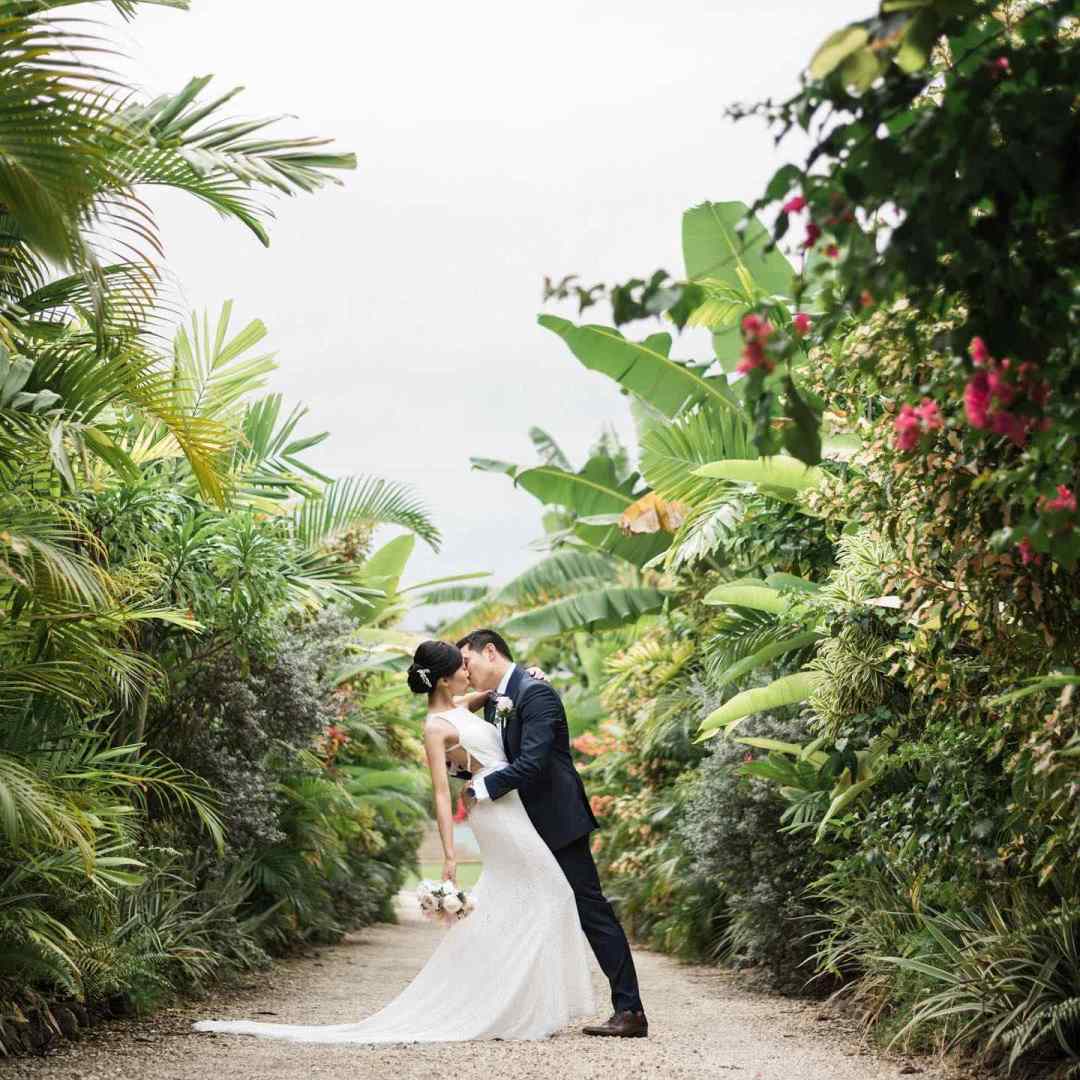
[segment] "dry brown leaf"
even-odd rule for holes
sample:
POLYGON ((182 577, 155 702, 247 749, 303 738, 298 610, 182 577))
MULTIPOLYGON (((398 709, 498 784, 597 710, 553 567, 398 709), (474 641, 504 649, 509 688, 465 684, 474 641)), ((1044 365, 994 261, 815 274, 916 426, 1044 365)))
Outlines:
POLYGON ((625 509, 620 521, 620 528, 627 535, 662 532, 675 533, 685 520, 689 509, 686 504, 675 501, 666 501, 658 497, 654 492, 650 492, 625 509))

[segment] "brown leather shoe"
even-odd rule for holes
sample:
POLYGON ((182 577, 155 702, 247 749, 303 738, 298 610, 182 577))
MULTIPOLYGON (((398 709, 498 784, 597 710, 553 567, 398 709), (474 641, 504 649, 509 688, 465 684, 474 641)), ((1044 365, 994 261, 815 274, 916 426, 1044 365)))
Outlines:
POLYGON ((584 1034, 592 1036, 598 1036, 632 1038, 643 1038, 648 1036, 648 1023, 644 1012, 638 1011, 624 1010, 613 1014, 607 1022, 601 1025, 587 1026, 582 1029, 584 1034))

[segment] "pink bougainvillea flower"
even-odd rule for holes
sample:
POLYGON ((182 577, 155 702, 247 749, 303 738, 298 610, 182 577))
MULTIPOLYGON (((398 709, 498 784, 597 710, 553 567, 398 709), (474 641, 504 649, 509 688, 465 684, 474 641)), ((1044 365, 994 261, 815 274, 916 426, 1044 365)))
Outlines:
POLYGON ((895 438, 895 447, 902 452, 908 452, 914 449, 918 444, 921 433, 920 421, 913 407, 905 402, 894 422, 895 438))
POLYGON ((1063 511, 1076 513, 1078 505, 1076 495, 1066 485, 1060 484, 1056 488, 1058 495, 1052 499, 1043 499, 1043 508, 1052 511, 1063 511))
POLYGON ((742 360, 752 367, 762 366, 765 358, 763 346, 757 340, 752 340, 747 342, 742 353, 742 360))
POLYGON ((995 59, 991 65, 992 70, 1000 76, 1006 76, 1011 74, 1011 65, 1008 56, 1000 56, 995 59))
POLYGON ((1029 539, 1025 537, 1016 545, 1020 553, 1021 560, 1024 565, 1039 561, 1039 557, 1035 552, 1029 539))
POLYGON ((964 403, 967 420, 974 428, 985 429, 988 425, 988 416, 991 394, 986 373, 979 371, 967 383, 964 393, 964 403))
POLYGON ((919 406, 914 409, 914 413, 918 416, 926 430, 939 430, 944 427, 944 421, 936 402, 925 396, 919 406))
POLYGON ((761 344, 757 341, 751 341, 746 344, 740 360, 736 367, 736 371, 740 374, 746 374, 754 369, 761 368, 768 372, 772 370, 774 366, 768 359, 761 344))
POLYGON ((764 345, 775 329, 769 320, 750 312, 743 318, 741 325, 746 341, 741 358, 736 367, 736 373, 745 374, 757 368, 762 368, 767 372, 773 370, 774 366, 765 353, 764 345))
POLYGON ((980 337, 976 336, 971 341, 969 345, 969 353, 976 366, 986 366, 992 359, 984 340, 980 337))
POLYGON ((1027 439, 1028 423, 1026 418, 1002 409, 989 415, 989 426, 995 433, 1006 437, 1018 447, 1024 446, 1027 439))
POLYGON ((840 253, 837 244, 829 244, 824 251, 825 256, 831 259, 837 259, 840 253))
POLYGON ((764 339, 772 334, 773 328, 769 320, 753 313, 745 315, 741 324, 742 332, 751 339, 764 339))
POLYGON ((1032 381, 1027 384, 1025 388, 1028 395, 1034 403, 1040 407, 1044 407, 1050 396, 1051 388, 1049 382, 1043 380, 1036 382, 1032 381))
POLYGON ((903 404, 894 422, 895 438, 895 447, 904 452, 908 452, 916 448, 923 434, 944 428, 944 420, 940 413, 937 403, 925 396, 919 406, 915 407, 907 403, 903 404))
POLYGON ((1015 397, 1016 389, 1012 383, 1006 379, 997 370, 989 370, 987 374, 987 383, 991 396, 1004 406, 1010 405, 1015 397))
POLYGON ((801 195, 796 195, 787 200, 782 207, 782 211, 786 213, 796 213, 801 211, 806 207, 807 203, 806 199, 801 195))
POLYGON ((796 334, 801 337, 806 335, 810 331, 812 324, 810 316, 805 313, 799 312, 794 315, 793 320, 794 329, 796 334))
POLYGON ((814 247, 821 235, 821 229, 817 224, 811 221, 806 225, 806 234, 802 246, 806 250, 814 247))

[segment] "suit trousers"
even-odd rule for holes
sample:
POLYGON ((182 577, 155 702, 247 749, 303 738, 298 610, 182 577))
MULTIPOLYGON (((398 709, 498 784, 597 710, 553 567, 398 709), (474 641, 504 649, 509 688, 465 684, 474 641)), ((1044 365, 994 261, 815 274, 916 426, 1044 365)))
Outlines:
POLYGON ((590 846, 590 837, 586 835, 553 852, 574 892, 582 928, 603 972, 610 982, 613 1008, 617 1012, 625 1010, 643 1011, 634 964, 627 938, 609 901, 604 896, 590 846))

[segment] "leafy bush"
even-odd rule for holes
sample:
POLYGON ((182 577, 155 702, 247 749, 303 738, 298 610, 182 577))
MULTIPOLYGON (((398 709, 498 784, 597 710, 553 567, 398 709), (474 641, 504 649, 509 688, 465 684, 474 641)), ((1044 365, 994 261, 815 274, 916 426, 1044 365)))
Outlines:
POLYGON ((285 805, 279 786, 282 776, 298 765, 298 753, 311 747, 318 735, 338 719, 330 700, 329 678, 344 660, 349 622, 339 614, 323 611, 311 621, 280 630, 276 650, 269 656, 252 658, 245 666, 229 647, 219 648, 209 661, 190 667, 185 679, 150 727, 150 738, 168 754, 208 781, 218 795, 230 846, 239 853, 284 841, 279 819, 285 805))
MULTIPOLYGON (((712 882, 722 895, 731 919, 725 938, 725 955, 731 960, 763 966, 776 986, 789 992, 804 988, 814 973, 804 965, 814 950, 809 940, 821 911, 807 895, 808 886, 828 867, 824 854, 810 843, 806 835, 782 831, 781 818, 788 805, 772 785, 740 773, 748 754, 745 747, 727 740, 718 740, 700 767, 693 792, 679 830, 697 875, 712 882)), ((806 738, 807 726, 798 719, 777 720, 770 716, 748 720, 740 729, 750 735, 801 743, 806 738)))

